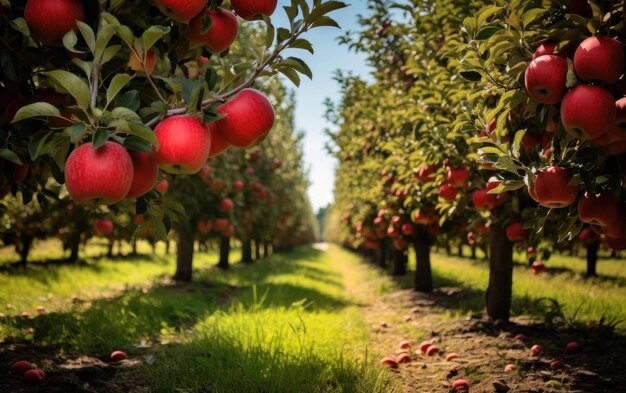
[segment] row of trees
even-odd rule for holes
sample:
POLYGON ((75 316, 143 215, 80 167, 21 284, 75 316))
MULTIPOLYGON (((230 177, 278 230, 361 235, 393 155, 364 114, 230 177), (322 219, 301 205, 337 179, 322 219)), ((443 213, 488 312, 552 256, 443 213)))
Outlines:
POLYGON ((580 239, 589 252, 590 274, 594 274, 598 247, 602 240, 615 250, 623 249, 623 201, 620 193, 623 181, 619 106, 621 77, 624 70, 622 42, 623 4, 609 1, 519 1, 490 3, 477 1, 392 2, 368 1, 372 14, 361 19, 362 31, 344 38, 345 44, 366 54, 374 71, 372 84, 346 74, 339 76, 344 98, 330 108, 329 119, 340 126, 332 135, 334 153, 339 160, 332 222, 344 224, 331 230, 336 238, 351 247, 374 253, 381 266, 393 252, 393 273, 403 274, 407 247, 412 243, 416 252, 415 290, 432 291, 429 254, 432 244, 483 247, 489 256, 490 278, 487 293, 487 312, 491 318, 508 319, 510 311, 514 244, 527 251, 532 263, 540 250, 544 259, 561 243, 580 239), (604 38, 611 39, 611 51, 596 48, 604 38), (557 51, 547 59, 539 56, 557 51))
POLYGON ((271 23, 277 0, 243 1, 200 0, 143 2, 124 0, 1 1, 0 6, 0 111, 2 115, 0 130, 0 233, 5 244, 15 244, 25 262, 33 239, 56 236, 72 250, 70 259, 77 259, 79 245, 95 233, 112 239, 145 237, 153 241, 163 240, 171 230, 177 234, 178 265, 176 279, 191 281, 194 240, 222 239, 222 267, 227 267, 229 238, 236 237, 242 242, 245 262, 251 261, 250 242, 260 245, 271 243, 276 250, 313 238, 314 221, 306 195, 307 181, 302 162, 302 136, 293 129, 293 96, 276 76, 281 74, 296 85, 312 72, 301 59, 284 55, 284 50, 314 50, 304 37, 311 29, 338 24, 327 14, 346 5, 340 2, 295 0, 285 7, 289 25, 277 28, 271 23))

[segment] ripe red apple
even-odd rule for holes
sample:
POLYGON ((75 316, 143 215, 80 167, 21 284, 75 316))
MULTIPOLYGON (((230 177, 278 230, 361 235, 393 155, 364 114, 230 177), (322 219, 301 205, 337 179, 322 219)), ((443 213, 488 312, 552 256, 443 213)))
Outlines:
POLYGON ((160 168, 167 172, 175 174, 193 174, 198 172, 207 160, 211 146, 211 138, 210 133, 206 126, 197 118, 189 115, 180 115, 171 117, 165 119, 158 124, 154 131, 159 143, 159 149, 155 153, 155 158, 160 168))
POLYGON ((214 220, 214 228, 218 231, 222 232, 228 229, 230 224, 229 219, 219 218, 214 220))
POLYGON ((610 92, 602 87, 589 85, 577 85, 566 94, 562 102, 560 110, 562 124, 567 132, 574 137, 585 140, 591 140, 597 138, 608 131, 614 123, 616 116, 615 100, 610 92))
POLYGON ((226 116, 216 122, 218 132, 231 144, 237 147, 244 148, 248 148, 259 142, 269 133, 273 126, 275 117, 273 107, 267 98, 262 93, 250 88, 242 90, 225 104, 218 108, 217 112, 226 116))
POLYGON ((65 184, 72 199, 81 204, 93 206, 99 204, 109 205, 122 201, 129 191, 133 180, 133 166, 131 158, 127 151, 121 145, 107 140, 100 148, 94 150, 91 143, 86 143, 75 148, 68 157, 65 169, 65 184))
POLYGON ((574 69, 578 77, 584 81, 598 81, 609 84, 617 82, 624 72, 625 57, 624 59, 624 49, 621 42, 613 38, 598 36, 588 38, 581 42, 576 51, 574 57, 574 69))
POLYGON ((223 198, 220 203, 219 210, 226 213, 232 212, 234 208, 234 202, 229 198, 223 198))
POLYGON ((84 8, 79 0, 28 0, 24 9, 24 18, 29 28, 32 37, 44 43, 48 43, 61 38, 69 31, 77 29, 77 21, 84 21, 85 17, 84 8))
POLYGON ((271 16, 275 10, 277 5, 277 0, 231 0, 231 4, 234 11, 242 18, 249 21, 259 19, 262 15, 271 16))
POLYGON ((208 3, 208 0, 154 0, 155 4, 165 15, 178 22, 187 23, 202 11, 208 3))
POLYGON ((493 194, 489 194, 489 189, 478 189, 473 192, 472 199, 474 205, 477 210, 492 210, 497 206, 498 202, 498 195, 493 194))
POLYGON ((470 173, 468 169, 462 167, 458 168, 447 168, 447 179, 449 184, 455 187, 463 187, 470 177, 470 173))
POLYGON ((620 251, 626 249, 626 237, 625 235, 619 236, 621 237, 616 237, 608 236, 608 234, 605 238, 605 241, 608 247, 612 250, 616 251, 620 251))
POLYGON ((131 53, 128 64, 128 67, 132 70, 136 72, 143 72, 151 76, 153 72, 156 65, 156 54, 151 50, 144 54, 144 58, 140 58, 139 54, 134 50, 136 49, 131 49, 131 53))
POLYGON ((163 179, 154 187, 156 191, 160 192, 161 194, 165 194, 167 191, 169 187, 169 182, 165 179, 163 179))
POLYGON ((392 242, 393 248, 400 251, 405 250, 406 250, 408 246, 408 243, 402 238, 395 238, 392 242))
POLYGON ((238 29, 238 23, 237 18, 232 12, 219 8, 214 10, 208 9, 201 14, 197 16, 190 22, 189 29, 189 37, 191 41, 204 45, 211 53, 220 53, 229 48, 237 37, 238 29), (203 19, 210 19, 210 26, 207 31, 203 33, 203 19))
POLYGON ((469 390, 470 386, 468 381, 464 379, 459 379, 455 381, 454 381, 452 385, 453 390, 458 391, 464 390, 467 391, 469 390))
POLYGON ((545 104, 555 104, 561 102, 567 90, 566 84, 567 78, 567 62, 564 58, 554 55, 545 55, 537 57, 528 66, 525 73, 525 84, 527 92, 535 101, 545 104))
POLYGON ((46 377, 44 371, 37 369, 31 369, 33 370, 29 370, 24 373, 23 378, 24 382, 32 384, 37 384, 42 382, 45 381, 46 377))
POLYGON ((516 366, 515 364, 507 364, 504 369, 505 372, 509 373, 515 371, 517 367, 516 366))
POLYGON ((566 346, 566 353, 568 353, 575 352, 579 350, 579 344, 575 341, 570 341, 572 342, 568 342, 566 346))
POLYGON ((413 224, 409 223, 406 223, 401 226, 401 231, 403 235, 409 236, 413 234, 414 232, 414 228, 413 224))
POLYGON ((124 199, 135 199, 150 191, 154 186, 156 182, 158 174, 158 167, 153 154, 135 151, 130 150, 129 154, 133 164, 133 179, 130 190, 124 199))
POLYGON ((30 362, 23 360, 13 363, 13 364, 10 368, 10 373, 14 375, 23 375, 29 370, 35 369, 34 368, 34 366, 30 362))
POLYGON ((521 341, 523 342, 527 340, 527 336, 523 334, 517 334, 514 338, 514 340, 521 341))
POLYGON ((434 345, 430 345, 427 349, 426 351, 426 355, 429 356, 433 356, 439 353, 439 349, 438 347, 434 345))
POLYGON ((545 55, 553 55, 556 49, 558 42, 553 40, 549 40, 544 42, 538 46, 533 54, 532 59, 533 60, 534 60, 539 57, 545 55))
POLYGON ((244 172, 246 174, 249 176, 253 176, 255 173, 254 169, 251 167, 247 167, 244 172))
POLYGON ((459 192, 456 188, 449 184, 445 184, 439 187, 439 195, 445 200, 451 202, 455 200, 459 192))
POLYGON ((380 362, 381 365, 387 366, 391 368, 397 368, 398 366, 398 362, 392 357, 384 357, 380 362))
POLYGON ((227 238, 229 238, 233 236, 235 229, 236 228, 232 225, 231 225, 223 232, 223 236, 227 238))
POLYGON ((534 356, 539 356, 543 351, 543 347, 540 345, 533 345, 530 350, 531 355, 534 356))
POLYGON ((20 165, 16 165, 14 171, 14 182, 19 183, 23 181, 27 176, 30 168, 29 164, 25 163, 24 163, 20 165))
POLYGON ((460 357, 461 356, 457 353, 451 353, 447 355, 446 354, 445 361, 451 361, 456 359, 460 357))
POLYGON ((207 125, 210 132, 211 138, 211 149, 208 157, 214 157, 219 155, 228 149, 232 145, 217 131, 217 127, 215 123, 210 123, 207 125))
POLYGON ((118 362, 124 360, 126 360, 128 357, 126 353, 122 351, 114 351, 110 356, 112 361, 114 362, 118 362))
POLYGON ((513 242, 522 241, 526 240, 526 233, 521 222, 513 222, 508 224, 505 229, 507 238, 513 242))
POLYGON ((612 125, 609 129, 606 134, 602 135, 599 139, 603 139, 605 136, 605 143, 596 143, 599 142, 595 139, 592 141, 597 144, 605 145, 613 142, 626 140, 626 97, 616 100, 615 106, 616 112, 615 119, 612 125))
POLYGON ((427 340, 422 342, 419 347, 421 352, 425 354, 429 347, 433 345, 432 342, 427 340))
POLYGON ((611 226, 620 216, 620 204, 612 196, 610 192, 606 191, 596 194, 592 194, 585 192, 578 202, 578 211, 579 219, 583 222, 603 227, 611 226))
POLYGON ((573 204, 576 200, 578 190, 578 186, 569 186, 568 184, 573 177, 568 170, 564 168, 556 166, 551 166, 543 169, 537 174, 533 188, 534 194, 534 199, 540 204, 545 207, 552 208, 562 208, 573 204))
POLYGON ((401 349, 410 349, 411 346, 411 342, 407 340, 404 340, 400 342, 399 347, 401 349))
POLYGON ((546 267, 542 262, 538 261, 534 261, 532 264, 531 269, 531 271, 533 275, 537 275, 546 271, 547 269, 546 267))
POLYGON ((435 173, 437 169, 437 167, 433 165, 423 165, 419 167, 416 177, 420 180, 424 182, 429 182, 434 180, 435 178, 435 173))
POLYGON ((411 362, 411 358, 409 354, 405 353, 403 353, 399 355, 396 360, 398 364, 405 363, 409 363, 411 362))
POLYGON ((550 363, 550 367, 552 370, 556 370, 559 369, 563 367, 563 362, 560 360, 554 360, 550 363))
POLYGON ((94 222, 93 226, 93 230, 96 235, 101 236, 107 236, 111 234, 113 230, 113 223, 111 220, 105 219, 99 219, 94 222))
POLYGON ((389 226, 387 230, 387 236, 389 236, 391 238, 395 238, 400 235, 400 234, 397 228, 393 226, 389 226))

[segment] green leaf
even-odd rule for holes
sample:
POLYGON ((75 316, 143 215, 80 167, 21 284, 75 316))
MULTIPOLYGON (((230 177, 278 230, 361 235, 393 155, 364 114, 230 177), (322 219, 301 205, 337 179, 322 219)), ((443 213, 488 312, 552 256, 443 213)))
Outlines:
POLYGON ((15 30, 19 32, 23 35, 27 37, 31 36, 30 35, 30 31, 26 22, 24 18, 20 17, 10 21, 10 26, 15 30))
POLYGON ((321 27, 325 26, 332 27, 340 28, 339 24, 333 19, 329 17, 325 16, 323 16, 316 19, 316 20, 312 25, 312 27, 316 28, 317 27, 321 27))
POLYGON ((69 51, 75 53, 82 53, 79 51, 75 51, 75 46, 78 42, 78 38, 76 34, 73 30, 69 30, 63 37, 62 42, 64 47, 69 51))
POLYGON ((97 35, 95 48, 94 55, 97 62, 101 62, 104 52, 107 47, 109 42, 117 30, 117 26, 111 25, 105 25, 100 28, 97 35))
POLYGON ((291 68, 287 67, 279 67, 281 68, 277 68, 279 72, 286 76, 294 85, 298 87, 300 84, 300 78, 295 70, 291 68))
POLYGON ((485 40, 489 38, 495 33, 500 30, 501 30, 501 28, 496 26, 491 26, 483 29, 476 35, 475 39, 481 41, 485 40))
POLYGON ((32 161, 35 161, 40 156, 47 139, 54 133, 50 131, 40 131, 33 136, 30 141, 28 149, 32 161))
POLYGON ((152 26, 143 32, 141 39, 143 46, 144 53, 146 53, 149 49, 153 47, 155 43, 161 39, 164 36, 170 32, 170 28, 163 26, 152 26))
POLYGON ((11 162, 18 165, 21 165, 22 163, 21 159, 12 151, 8 149, 0 149, 0 158, 11 162))
POLYGON ((130 131, 129 133, 143 139, 149 141, 154 147, 157 151, 159 147, 159 143, 153 131, 148 127, 142 124, 135 123, 130 121, 129 125, 130 131))
POLYGON ((63 168, 65 165, 66 158, 71 145, 70 138, 66 137, 62 135, 57 135, 52 141, 46 144, 45 148, 42 152, 42 154, 46 154, 50 156, 55 162, 58 167, 63 168))
POLYGON ((347 7, 345 3, 337 1, 327 1, 314 8, 310 14, 305 17, 305 22, 311 22, 315 21, 323 15, 327 14, 334 11, 347 7))
POLYGON ((125 120, 129 122, 133 122, 142 123, 142 121, 140 117, 137 113, 133 111, 128 108, 122 107, 117 107, 112 110, 111 114, 112 118, 117 119, 121 119, 125 120))
POLYGON ((87 125, 83 123, 75 123, 71 128, 71 141, 72 143, 76 143, 83 137, 87 130, 87 125))
POLYGON ((83 111, 87 111, 90 105, 90 90, 88 84, 72 73, 62 70, 54 70, 44 73, 52 83, 60 89, 69 94, 75 99, 78 105, 83 111))
POLYGON ((134 36, 132 30, 127 26, 121 25, 117 27, 116 32, 117 34, 124 42, 129 48, 133 46, 134 36))
POLYGON ((207 82, 209 91, 212 91, 215 87, 217 83, 218 79, 218 75, 216 71, 213 67, 209 67, 206 72, 204 80, 207 82))
POLYGON ((132 135, 127 137, 124 141, 124 146, 130 149, 141 152, 150 153, 153 151, 152 144, 146 140, 136 136, 132 135))
POLYGON ((133 78, 133 76, 126 74, 116 74, 112 79, 110 83, 106 93, 107 107, 112 101, 120 92, 133 78))
POLYGON ((314 53, 314 49, 312 45, 309 41, 305 39, 300 38, 295 40, 289 45, 289 48, 298 49, 303 49, 308 51, 312 54, 314 53))
POLYGON ((51 116, 55 117, 61 115, 59 110, 54 106, 48 103, 44 102, 39 102, 30 104, 23 107, 18 110, 12 122, 15 123, 25 119, 37 117, 46 117, 51 116))
POLYGON ((288 58, 284 60, 279 64, 284 64, 289 66, 299 72, 305 75, 310 79, 314 78, 313 77, 311 69, 308 66, 304 61, 298 58, 294 57, 288 57, 288 58))
POLYGON ((140 105, 139 95, 138 91, 134 90, 130 90, 117 96, 115 100, 114 107, 124 107, 129 109, 135 112, 139 110, 141 103, 140 105))
POLYGON ((71 60, 73 64, 74 64, 80 68, 84 73, 87 79, 90 80, 92 71, 93 63, 91 62, 87 62, 80 59, 75 58, 71 60))
POLYGON ((98 128, 94 134, 92 143, 92 147, 94 150, 97 149, 102 146, 106 143, 109 137, 109 133, 106 129, 102 128, 98 128))
POLYGON ((77 21, 77 25, 84 39, 92 54, 95 54, 96 46, 96 40, 94 32, 91 27, 87 24, 81 21, 77 21))
POLYGON ((460 72, 460 76, 464 79, 468 81, 475 82, 479 81, 482 79, 482 75, 479 73, 475 71, 462 71, 464 72, 460 72))
POLYGON ((114 45, 107 47, 102 54, 101 58, 100 65, 104 65, 105 64, 115 57, 122 47, 121 45, 114 45))

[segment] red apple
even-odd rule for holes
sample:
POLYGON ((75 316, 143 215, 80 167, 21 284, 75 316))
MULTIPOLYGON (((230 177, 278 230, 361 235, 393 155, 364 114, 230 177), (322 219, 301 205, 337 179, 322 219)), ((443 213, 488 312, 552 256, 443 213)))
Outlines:
POLYGON ((572 341, 566 344, 566 352, 568 353, 575 352, 579 350, 579 345, 576 341, 572 341))
POLYGON ((19 183, 21 182, 27 177, 30 166, 26 163, 24 163, 20 165, 16 165, 14 171, 14 182, 19 183))
POLYGON ((459 380, 454 381, 452 385, 453 390, 457 391, 466 390, 466 391, 469 390, 470 386, 468 382, 464 379, 457 379, 459 380))
POLYGON ((552 370, 556 370, 559 369, 563 367, 563 362, 559 360, 554 360, 550 363, 550 367, 552 370))
POLYGON ((437 167, 433 165, 423 165, 419 167, 418 172, 416 176, 418 179, 424 182, 429 182, 434 180, 435 178, 435 173, 437 169, 437 167))
POLYGON ((235 180, 232 184, 232 189, 236 191, 239 191, 243 189, 244 187, 244 182, 240 180, 235 180))
POLYGON ((206 234, 210 232, 212 228, 212 222, 209 220, 205 221, 199 221, 198 224, 198 229, 202 234, 206 234))
POLYGON ((34 366, 30 362, 23 360, 13 363, 13 364, 10 368, 10 373, 14 375, 23 375, 29 370, 35 369, 34 368, 34 366))
POLYGON ((156 191, 157 191, 162 194, 165 194, 167 191, 169 187, 169 182, 165 179, 163 179, 154 187, 156 191))
POLYGON ((272 105, 267 98, 262 93, 250 88, 242 90, 225 104, 218 108, 217 112, 226 116, 216 122, 218 132, 231 144, 237 147, 244 148, 248 148, 259 142, 269 133, 273 126, 275 117, 272 105))
POLYGON ((121 145, 107 140, 100 148, 94 150, 91 143, 86 143, 75 148, 68 157, 65 169, 65 183, 71 198, 80 204, 91 205, 103 204, 108 205, 120 202, 129 192, 133 179, 133 166, 131 158, 127 151, 121 145))
POLYGON ((568 185, 572 178, 572 176, 568 170, 564 168, 556 166, 543 168, 538 174, 537 173, 533 189, 534 193, 534 199, 543 206, 549 208, 562 208, 573 204, 576 200, 578 192, 578 187, 568 185))
POLYGON ((29 28, 32 37, 44 43, 48 43, 61 38, 69 31, 77 29, 77 21, 85 21, 85 15, 83 6, 79 0, 28 0, 24 9, 24 18, 29 28))
POLYGON ((411 346, 411 342, 407 340, 404 340, 400 342, 399 347, 401 349, 410 349, 411 346))
POLYGON ((549 40, 544 42, 538 46, 533 54, 532 59, 533 60, 534 60, 539 57, 545 55, 553 55, 555 52, 558 42, 553 40, 549 40))
POLYGON ((139 54, 134 50, 136 49, 131 49, 131 53, 128 64, 128 67, 132 70, 136 72, 143 72, 149 75, 153 74, 156 63, 156 54, 151 50, 144 54, 144 58, 140 58, 139 54))
POLYGON ((624 50, 621 42, 613 38, 598 36, 588 38, 581 42, 576 51, 574 57, 574 69, 578 77, 584 81, 598 81, 609 84, 617 82, 623 74, 625 65, 624 50))
POLYGON ((498 195, 493 194, 489 194, 489 189, 480 189, 474 191, 472 196, 472 200, 474 205, 477 210, 492 210, 497 206, 498 202, 498 195))
POLYGON ((599 243, 601 239, 599 235, 595 233, 591 227, 586 227, 581 230, 581 231, 579 235, 579 239, 583 245, 587 246, 599 243))
POLYGON ((113 230, 113 223, 111 220, 105 219, 99 219, 94 222, 93 226, 93 230, 96 235, 101 236, 107 236, 111 234, 113 230))
POLYGON ((507 238, 513 242, 522 241, 526 240, 527 235, 525 231, 521 222, 513 222, 508 224, 505 229, 507 238))
POLYGON ((567 90, 566 84, 567 78, 567 62, 564 58, 554 55, 545 55, 537 57, 528 66, 525 73, 525 84, 527 92, 535 101, 545 104, 555 104, 561 102, 567 90))
POLYGON ((429 356, 433 356, 439 353, 439 349, 438 347, 434 345, 430 345, 427 349, 426 351, 426 355, 429 356))
POLYGON ((429 347, 433 345, 431 341, 423 341, 420 345, 419 347, 421 352, 425 354, 429 347))
POLYGON ((608 234, 605 238, 605 241, 608 247, 612 250, 616 251, 620 251, 626 249, 626 237, 625 235, 619 236, 621 237, 616 237, 608 236, 608 234))
POLYGON ((220 218, 214 220, 214 228, 218 231, 222 232, 228 229, 230 224, 228 219, 220 218))
POLYGON ((579 219, 583 222, 603 227, 611 226, 620 216, 620 204, 612 196, 610 192, 606 191, 598 194, 590 194, 586 191, 578 202, 578 211, 579 219))
POLYGON ((277 0, 231 0, 231 4, 234 11, 242 18, 248 21, 258 19, 262 16, 271 16, 275 10, 277 5, 277 0))
POLYGON ((394 249, 399 250, 399 251, 406 250, 408 246, 408 243, 402 238, 395 238, 392 243, 394 249))
POLYGON ((399 355, 396 360, 398 364, 405 363, 409 363, 411 362, 411 358, 409 354, 405 353, 403 353, 399 355))
POLYGON ((228 149, 232 145, 217 131, 217 127, 215 123, 210 123, 207 125, 210 132, 211 138, 211 149, 208 157, 214 157, 219 155, 228 149))
POLYGON ((466 183, 470 177, 470 173, 468 169, 462 167, 460 168, 447 168, 447 179, 449 184, 455 187, 463 187, 466 183))
POLYGON ((608 131, 615 121, 616 115, 615 101, 612 94, 607 90, 599 86, 585 85, 577 85, 566 94, 561 105, 560 111, 562 124, 567 132, 574 137, 586 140, 591 140, 597 138, 608 131))
POLYGON ((449 184, 445 184, 439 187, 439 195, 445 200, 449 202, 451 202, 455 200, 458 194, 458 190, 456 188, 449 184))
POLYGON ((616 113, 615 119, 612 125, 609 129, 607 133, 600 137, 606 137, 606 143, 596 143, 595 138, 593 142, 597 144, 607 144, 613 142, 626 140, 626 96, 616 101, 615 105, 616 113))
POLYGON ((537 275, 546 271, 547 270, 545 265, 541 262, 539 261, 534 261, 533 264, 532 262, 531 271, 533 275, 537 275))
POLYGON ((233 201, 229 198, 223 198, 220 203, 219 210, 223 212, 228 213, 233 211, 234 205, 233 201))
POLYGON ((176 21, 183 23, 187 23, 196 16, 204 9, 208 2, 208 0, 155 0, 154 3, 165 15, 176 21))
POLYGON ((198 172, 206 162, 211 148, 211 138, 210 133, 206 126, 197 118, 189 115, 179 115, 167 118, 159 123, 154 131, 159 143, 159 147, 155 154, 156 161, 161 169, 167 172, 175 174, 193 174, 198 172))
POLYGON ((126 353, 122 351, 114 351, 111 355, 110 357, 113 362, 118 362, 124 360, 126 360, 128 357, 126 353))
POLYGON ((380 362, 381 365, 387 366, 391 368, 397 368, 398 366, 398 362, 392 357, 384 357, 380 362))
POLYGON ((515 364, 507 364, 504 369, 505 372, 509 373, 515 371, 517 367, 516 366, 515 364))
POLYGON ((27 383, 34 384, 42 383, 46 378, 44 371, 37 369, 33 369, 25 372, 23 376, 23 380, 27 383))
POLYGON ((229 238, 233 236, 235 229, 236 228, 232 225, 231 225, 223 232, 223 236, 227 238, 229 238))
POLYGON ((410 223, 406 223, 402 225, 401 230, 401 231, 404 235, 409 236, 413 234, 414 232, 414 226, 410 223))
POLYGON ((445 361, 451 361, 456 359, 460 357, 461 356, 457 353, 450 353, 445 357, 445 361))
POLYGON ((530 350, 531 355, 534 356, 539 356, 543 351, 543 347, 540 345, 533 345, 530 350))
POLYGON ((133 164, 133 180, 129 191, 125 198, 126 199, 135 199, 150 191, 154 186, 156 182, 158 174, 158 167, 153 154, 135 151, 130 150, 129 154, 133 164))
POLYGON ((220 53, 228 49, 237 37, 238 29, 237 17, 231 12, 219 8, 213 10, 209 9, 205 10, 204 13, 197 16, 190 22, 189 29, 189 37, 191 41, 204 45, 211 53, 220 53), (203 34, 203 19, 210 19, 210 27, 203 34))

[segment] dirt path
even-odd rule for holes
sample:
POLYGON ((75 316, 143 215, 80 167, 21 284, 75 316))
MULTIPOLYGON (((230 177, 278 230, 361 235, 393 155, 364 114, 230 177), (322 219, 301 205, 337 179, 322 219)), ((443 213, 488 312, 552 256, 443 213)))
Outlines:
POLYGON ((432 294, 422 294, 409 290, 393 290, 381 295, 381 289, 393 287, 393 281, 373 266, 364 264, 355 266, 339 264, 342 274, 365 278, 361 281, 346 281, 346 291, 351 298, 358 300, 372 333, 369 351, 380 357, 389 356, 395 357, 405 352, 411 355, 410 362, 390 370, 395 376, 401 392, 451 392, 453 381, 463 378, 470 383, 470 392, 626 392, 626 363, 623 358, 626 354, 626 346, 624 337, 593 331, 562 327, 557 329, 523 318, 515 318, 511 324, 497 325, 477 316, 453 317, 441 307, 461 299, 465 295, 459 288, 439 288, 432 294), (440 349, 438 354, 430 356, 420 353, 419 344, 424 340, 429 340, 440 349), (543 346, 543 354, 533 357, 529 348, 535 344, 543 346), (565 347, 572 340, 581 345, 579 350, 567 353, 565 347), (411 350, 401 350, 398 344, 407 339, 412 345, 411 350), (457 359, 448 362, 444 359, 451 353, 460 354, 457 359), (562 361, 562 366, 553 370, 550 364, 555 360, 562 361), (528 337, 524 342, 513 338, 520 333, 528 337), (504 372, 507 364, 515 365, 515 371, 504 372))

